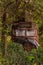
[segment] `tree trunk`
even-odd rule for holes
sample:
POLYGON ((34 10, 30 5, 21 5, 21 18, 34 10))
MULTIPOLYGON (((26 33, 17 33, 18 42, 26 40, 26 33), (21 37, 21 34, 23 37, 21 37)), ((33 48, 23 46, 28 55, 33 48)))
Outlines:
POLYGON ((1 39, 3 47, 2 54, 5 55, 5 35, 6 25, 5 20, 6 22, 6 13, 4 12, 2 20, 2 41, 1 39))

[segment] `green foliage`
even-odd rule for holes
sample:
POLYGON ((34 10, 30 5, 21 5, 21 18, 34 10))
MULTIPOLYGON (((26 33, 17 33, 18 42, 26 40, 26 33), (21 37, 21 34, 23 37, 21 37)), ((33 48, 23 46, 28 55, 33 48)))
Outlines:
POLYGON ((8 45, 7 54, 7 56, 6 56, 9 62, 9 64, 16 64, 17 63, 18 64, 26 62, 25 61, 24 57, 25 59, 25 53, 23 49, 22 45, 21 45, 17 43, 12 43, 8 45))
POLYGON ((4 65, 4 64, 8 65, 12 65, 17 63, 17 65, 19 64, 20 65, 36 65, 34 64, 38 65, 41 64, 39 65, 43 65, 43 48, 41 47, 37 48, 39 49, 34 49, 28 52, 24 50, 23 46, 21 44, 12 42, 9 42, 7 46, 6 52, 6 56, 2 56, 2 52, 0 50, 0 65, 4 65))
MULTIPOLYGON (((19 16, 21 18, 22 16, 25 16, 23 15, 26 9, 27 11, 30 11, 31 10, 32 13, 33 21, 35 21, 36 22, 39 28, 39 36, 40 36, 39 41, 41 45, 43 46, 43 0, 32 0, 32 2, 29 2, 29 0, 28 0, 28 3, 25 2, 25 0, 18 0, 16 4, 16 0, 0 0, 0 65, 11 65, 11 64, 16 64, 16 63, 20 65, 22 64, 22 65, 43 65, 43 48, 40 48, 37 51, 36 49, 33 49, 32 51, 28 52, 27 51, 24 51, 23 47, 22 46, 21 44, 15 43, 14 42, 11 42, 9 43, 7 42, 5 44, 7 44, 7 48, 6 51, 7 51, 7 53, 6 56, 3 57, 2 55, 2 52, 4 48, 3 48, 3 45, 1 39, 2 30, 5 32, 6 35, 11 35, 9 34, 11 31, 12 30, 12 23, 13 23, 13 21, 17 21, 19 19, 19 16), (3 29, 2 24, 4 24, 2 23, 2 16, 3 16, 4 9, 6 9, 6 21, 5 21, 6 29, 3 29), (9 3, 13 3, 11 5, 8 5, 9 3), (8 5, 8 6, 7 5, 8 5), (8 43, 8 44, 7 43, 8 43)), ((6 46, 5 47, 6 47, 6 46)))

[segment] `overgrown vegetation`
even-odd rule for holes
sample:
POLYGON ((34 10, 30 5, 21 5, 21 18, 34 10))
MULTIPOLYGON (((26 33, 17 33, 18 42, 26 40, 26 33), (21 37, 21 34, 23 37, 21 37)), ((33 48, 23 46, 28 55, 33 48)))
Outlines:
POLYGON ((0 65, 18 65, 16 64, 21 65, 43 65, 43 47, 42 49, 43 45, 43 0, 26 0, 28 1, 24 0, 0 0, 0 65), (29 18, 29 20, 31 17, 31 19, 34 23, 35 21, 36 23, 39 28, 39 39, 40 47, 37 51, 37 49, 33 49, 33 50, 29 52, 25 51, 24 50, 21 44, 15 43, 11 41, 11 35, 12 25, 14 22, 15 21, 19 21, 17 20, 22 19, 22 17, 25 17, 25 20, 28 20, 27 18, 29 18), (29 17, 28 16, 26 19, 26 14, 25 15, 26 11, 28 12, 30 17, 29 17), (5 55, 3 55, 4 53, 5 51, 5 55), (31 12, 31 16, 30 14, 31 12))
POLYGON ((15 64, 20 65, 43 65, 43 51, 41 47, 37 50, 38 49, 33 49, 32 51, 28 52, 24 50, 21 44, 16 43, 12 42, 14 43, 10 42, 7 47, 6 52, 7 53, 6 56, 3 57, 1 51, 0 54, 0 65, 5 65, 3 64, 8 65, 17 65, 15 64))

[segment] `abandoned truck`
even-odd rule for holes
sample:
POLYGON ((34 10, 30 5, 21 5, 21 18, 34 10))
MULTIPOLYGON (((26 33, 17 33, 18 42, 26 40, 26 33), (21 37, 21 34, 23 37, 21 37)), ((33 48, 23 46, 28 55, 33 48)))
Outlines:
POLYGON ((28 51, 34 48, 38 48, 39 44, 39 39, 38 32, 38 28, 36 24, 37 23, 31 22, 14 22, 14 24, 12 26, 12 40, 15 42, 22 44, 24 49, 28 51))

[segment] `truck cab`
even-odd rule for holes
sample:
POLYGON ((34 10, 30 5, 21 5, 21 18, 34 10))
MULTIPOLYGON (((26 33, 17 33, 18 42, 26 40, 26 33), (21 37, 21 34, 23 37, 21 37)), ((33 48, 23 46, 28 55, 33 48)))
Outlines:
POLYGON ((33 48, 38 48, 39 44, 38 45, 39 39, 38 32, 38 28, 34 22, 14 22, 14 24, 12 26, 12 39, 14 42, 21 43, 23 46, 25 50, 31 50, 33 48))

